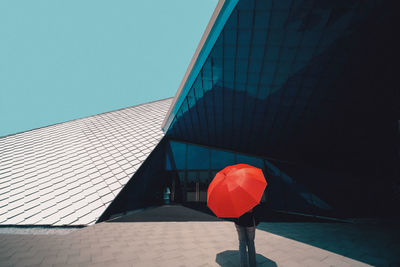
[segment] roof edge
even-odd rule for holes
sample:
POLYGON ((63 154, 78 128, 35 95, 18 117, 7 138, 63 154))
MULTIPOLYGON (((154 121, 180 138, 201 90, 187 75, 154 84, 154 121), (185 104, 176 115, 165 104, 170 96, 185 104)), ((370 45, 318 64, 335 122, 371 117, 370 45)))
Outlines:
POLYGON ((189 90, 193 84, 197 76, 209 55, 215 43, 233 10, 236 6, 239 0, 219 0, 219 1, 213 13, 204 33, 194 54, 186 72, 182 80, 168 112, 162 124, 162 129, 165 133, 171 124, 174 116, 182 104, 183 102, 183 96, 186 96, 189 90))
POLYGON ((53 126, 71 122, 80 120, 88 118, 106 114, 136 107, 153 103, 164 101, 172 98, 173 97, 169 97, 157 100, 156 100, 131 106, 124 107, 113 110, 103 112, 91 115, 80 117, 73 119, 56 123, 42 126, 23 131, 15 132, 17 133, 12 133, 2 136, 0 136, 0 140, 8 137, 33 131, 53 126))

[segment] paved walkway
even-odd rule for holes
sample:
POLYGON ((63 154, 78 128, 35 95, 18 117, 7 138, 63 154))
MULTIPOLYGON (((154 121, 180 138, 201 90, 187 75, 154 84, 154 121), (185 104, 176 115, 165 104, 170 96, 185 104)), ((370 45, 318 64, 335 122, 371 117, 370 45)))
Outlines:
MULTIPOLYGON (((233 223, 224 221, 210 221, 192 222, 104 222, 63 235, 16 235, 6 234, 0 235, 0 266, 146 266, 191 266, 238 266, 239 260, 237 235, 233 223)), ((275 223, 261 223, 256 231, 256 245, 258 266, 394 266, 400 266, 400 239, 399 229, 391 226, 365 225, 337 223, 275 223)))

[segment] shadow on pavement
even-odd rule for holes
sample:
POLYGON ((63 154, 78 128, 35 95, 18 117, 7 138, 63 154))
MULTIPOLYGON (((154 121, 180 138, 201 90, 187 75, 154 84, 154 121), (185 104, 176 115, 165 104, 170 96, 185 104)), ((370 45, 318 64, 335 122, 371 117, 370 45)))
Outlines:
POLYGON ((107 221, 108 222, 174 222, 197 221, 223 221, 217 217, 189 208, 185 207, 181 205, 162 205, 164 206, 152 207, 141 210, 136 211, 131 214, 126 215, 107 221))
POLYGON ((263 222, 258 225, 257 229, 261 230, 326 250, 359 261, 375 266, 400 266, 400 261, 398 256, 400 253, 400 229, 395 225, 365 224, 339 223, 272 223, 267 223, 263 222))
MULTIPOLYGON (((217 254, 216 259, 216 261, 220 266, 225 267, 229 267, 240 266, 240 255, 238 250, 227 250, 217 254)), ((267 258, 260 254, 256 254, 256 258, 257 266, 270 267, 276 267, 277 265, 275 262, 267 258)))

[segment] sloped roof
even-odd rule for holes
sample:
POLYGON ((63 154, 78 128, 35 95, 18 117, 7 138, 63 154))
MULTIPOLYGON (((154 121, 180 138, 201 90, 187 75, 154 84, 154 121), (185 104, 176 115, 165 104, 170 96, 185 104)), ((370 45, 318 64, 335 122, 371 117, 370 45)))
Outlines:
POLYGON ((0 138, 0 225, 87 225, 95 223, 98 218, 128 181, 159 142, 163 135, 161 124, 169 108, 172 98, 158 101, 67 122, 12 135, 0 138))

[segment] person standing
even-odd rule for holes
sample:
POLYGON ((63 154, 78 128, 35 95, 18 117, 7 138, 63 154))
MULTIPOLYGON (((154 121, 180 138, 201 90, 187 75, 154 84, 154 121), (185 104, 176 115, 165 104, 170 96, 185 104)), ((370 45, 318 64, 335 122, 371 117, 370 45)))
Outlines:
POLYGON ((241 267, 248 267, 246 266, 255 267, 256 265, 256 256, 254 240, 255 238, 255 231, 256 227, 259 223, 255 216, 253 209, 250 210, 238 218, 234 219, 236 230, 237 228, 239 243, 239 249, 240 253, 241 267))
POLYGON ((170 197, 171 191, 169 187, 170 186, 167 186, 164 191, 163 200, 164 198, 164 204, 169 205, 170 203, 170 197))

